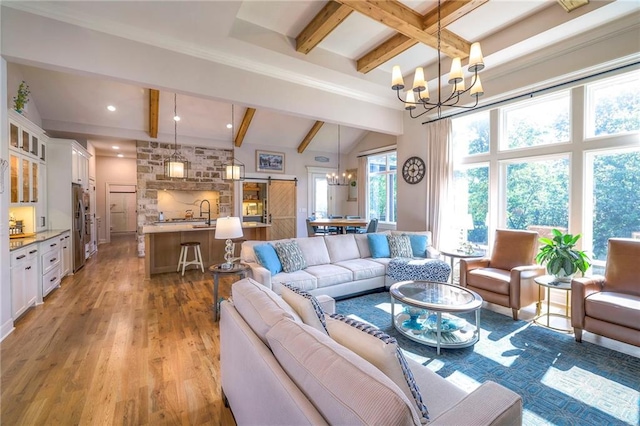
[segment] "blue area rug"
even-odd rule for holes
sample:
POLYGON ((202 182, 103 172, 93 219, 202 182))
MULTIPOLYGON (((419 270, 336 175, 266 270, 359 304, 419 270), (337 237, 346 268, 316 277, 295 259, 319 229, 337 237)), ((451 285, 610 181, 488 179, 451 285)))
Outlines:
POLYGON ((337 313, 372 323, 397 339, 406 356, 411 357, 467 391, 471 391, 487 380, 495 381, 521 395, 524 403, 523 425, 640 425, 640 359, 587 342, 577 343, 572 335, 559 333, 526 321, 514 321, 509 317, 485 309, 481 310, 481 338, 473 347, 458 349, 442 349, 439 356, 434 348, 419 344, 401 335, 391 325, 389 292, 383 292, 337 301, 337 313))

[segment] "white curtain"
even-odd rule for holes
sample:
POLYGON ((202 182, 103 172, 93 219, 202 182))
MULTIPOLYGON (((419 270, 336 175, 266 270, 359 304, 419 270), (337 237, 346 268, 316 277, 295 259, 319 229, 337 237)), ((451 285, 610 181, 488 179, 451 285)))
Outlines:
POLYGON ((367 181, 367 166, 368 160, 366 156, 358 157, 357 185, 357 193, 358 215, 363 218, 367 218, 367 210, 366 212, 367 204, 366 193, 368 184, 367 181))
POLYGON ((447 227, 446 218, 451 216, 453 212, 453 168, 451 119, 447 118, 427 124, 427 171, 426 175, 427 187, 426 227, 432 232, 434 247, 446 247, 447 227))

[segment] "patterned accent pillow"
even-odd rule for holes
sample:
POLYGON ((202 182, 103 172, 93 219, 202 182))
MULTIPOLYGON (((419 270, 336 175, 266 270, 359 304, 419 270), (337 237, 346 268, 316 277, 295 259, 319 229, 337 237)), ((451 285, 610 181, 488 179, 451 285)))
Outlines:
POLYGON ((401 257, 406 258, 411 258, 413 254, 410 238, 405 235, 387 235, 389 246, 391 258, 401 257))
POLYGON ((275 249, 282 266, 283 271, 287 273, 305 269, 307 266, 306 261, 301 250, 296 241, 289 241, 285 242, 279 242, 275 243, 275 249))
POLYGON ((303 322, 328 335, 324 310, 316 298, 311 294, 288 283, 281 284, 281 296, 294 310, 301 317, 303 322))
POLYGON ((330 336, 337 342, 351 350, 381 370, 403 390, 407 397, 414 400, 415 406, 422 417, 422 423, 426 423, 429 419, 429 414, 413 375, 395 339, 372 325, 338 314, 330 314, 327 323, 327 327, 330 336), (383 346, 375 344, 377 340, 384 342, 383 346))

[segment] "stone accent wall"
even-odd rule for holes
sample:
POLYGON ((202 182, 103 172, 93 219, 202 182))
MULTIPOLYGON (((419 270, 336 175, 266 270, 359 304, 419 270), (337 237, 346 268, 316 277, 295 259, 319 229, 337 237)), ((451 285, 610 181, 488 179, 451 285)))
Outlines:
POLYGON ((232 160, 232 151, 230 150, 178 145, 178 152, 190 162, 187 179, 169 179, 164 176, 163 160, 174 152, 174 144, 149 141, 137 141, 137 199, 138 255, 144 257, 144 238, 142 234, 142 226, 158 220, 159 212, 157 208, 158 198, 158 191, 166 189, 177 190, 206 191, 218 191, 220 195, 220 215, 232 214, 233 198, 233 182, 223 181, 224 166, 232 160))

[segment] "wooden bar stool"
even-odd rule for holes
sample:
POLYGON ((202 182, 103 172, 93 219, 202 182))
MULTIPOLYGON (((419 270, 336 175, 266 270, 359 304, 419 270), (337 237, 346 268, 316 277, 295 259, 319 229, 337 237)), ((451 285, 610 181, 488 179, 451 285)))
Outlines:
POLYGON ((185 268, 190 265, 199 265, 200 269, 204 272, 204 269, 200 247, 200 242, 182 242, 181 245, 181 249, 177 271, 179 271, 182 266, 182 276, 184 276, 185 268), (190 246, 194 248, 194 259, 190 261, 187 260, 190 246))

